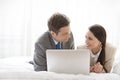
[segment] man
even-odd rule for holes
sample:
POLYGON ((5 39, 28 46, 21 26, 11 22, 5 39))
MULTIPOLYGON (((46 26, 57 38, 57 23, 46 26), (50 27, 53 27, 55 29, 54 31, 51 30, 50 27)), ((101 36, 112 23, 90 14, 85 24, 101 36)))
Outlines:
POLYGON ((56 47, 56 44, 60 43, 58 44, 60 44, 59 49, 74 49, 74 41, 73 36, 70 30, 70 22, 68 18, 63 14, 57 13, 56 13, 52 15, 48 21, 48 27, 49 31, 45 32, 38 40, 35 44, 35 48, 34 61, 34 70, 37 71, 47 71, 47 67, 46 56, 46 50, 49 49, 58 49, 58 47, 56 47))

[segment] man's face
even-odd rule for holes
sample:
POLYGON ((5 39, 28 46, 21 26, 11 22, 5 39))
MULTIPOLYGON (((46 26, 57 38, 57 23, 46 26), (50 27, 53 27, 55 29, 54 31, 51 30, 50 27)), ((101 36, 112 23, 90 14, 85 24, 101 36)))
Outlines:
POLYGON ((70 36, 70 27, 68 26, 64 26, 66 27, 61 28, 58 33, 57 35, 56 33, 52 31, 52 33, 51 33, 53 38, 57 41, 60 42, 65 42, 69 40, 70 36))

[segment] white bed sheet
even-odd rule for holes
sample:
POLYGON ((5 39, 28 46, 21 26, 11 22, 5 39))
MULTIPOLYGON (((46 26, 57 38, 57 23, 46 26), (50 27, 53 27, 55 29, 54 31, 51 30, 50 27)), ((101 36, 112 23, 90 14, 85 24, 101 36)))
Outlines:
POLYGON ((86 75, 78 74, 79 75, 71 74, 61 74, 50 72, 35 72, 31 71, 33 72, 0 72, 0 80, 120 80, 120 76, 116 74, 113 73, 103 74, 90 73, 90 75, 86 75))
POLYGON ((74 74, 63 74, 51 72, 42 71, 40 72, 35 72, 33 69, 33 65, 29 64, 28 62, 32 60, 32 58, 30 57, 11 57, 13 58, 0 59, 0 80, 120 80, 120 75, 113 73, 90 73, 89 75, 77 74, 78 75, 74 74))
POLYGON ((33 60, 32 59, 32 57, 28 56, 23 56, 19 57, 12 57, 0 59, 0 73, 2 71, 3 72, 10 71, 8 72, 13 71, 20 71, 18 72, 25 71, 35 71, 33 69, 33 65, 28 63, 30 62, 29 61, 33 60))

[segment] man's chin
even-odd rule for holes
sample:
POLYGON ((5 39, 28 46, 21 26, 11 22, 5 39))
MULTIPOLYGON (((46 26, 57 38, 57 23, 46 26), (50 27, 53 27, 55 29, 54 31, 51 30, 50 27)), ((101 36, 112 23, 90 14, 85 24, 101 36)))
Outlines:
POLYGON ((69 40, 65 40, 62 42, 67 42, 69 40))

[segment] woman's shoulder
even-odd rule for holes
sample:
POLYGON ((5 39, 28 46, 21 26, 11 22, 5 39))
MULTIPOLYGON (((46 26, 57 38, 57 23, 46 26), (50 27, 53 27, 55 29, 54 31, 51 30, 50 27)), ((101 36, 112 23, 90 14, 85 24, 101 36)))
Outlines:
POLYGON ((106 54, 106 56, 114 56, 116 52, 116 47, 113 45, 109 43, 107 43, 106 46, 105 50, 106 54))
POLYGON ((110 43, 106 43, 106 49, 115 49, 116 51, 116 47, 110 43))

